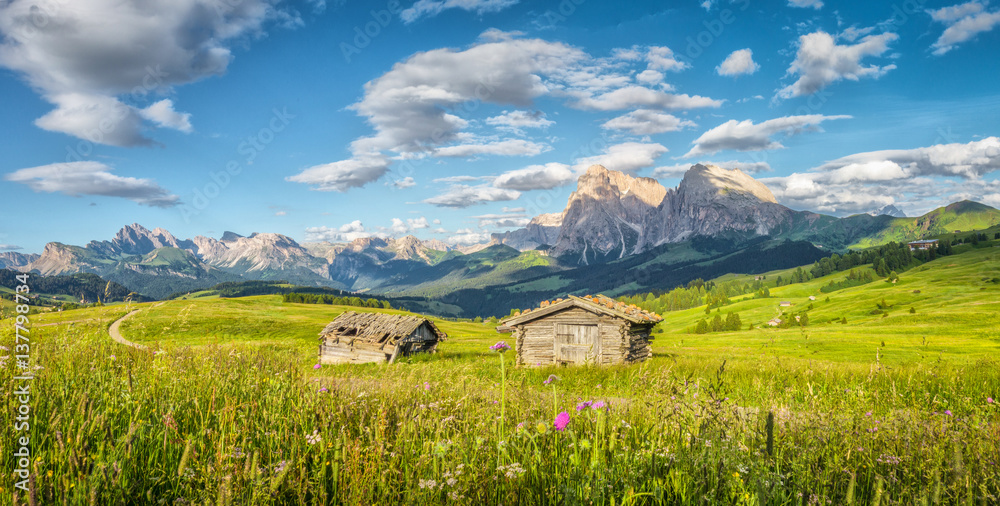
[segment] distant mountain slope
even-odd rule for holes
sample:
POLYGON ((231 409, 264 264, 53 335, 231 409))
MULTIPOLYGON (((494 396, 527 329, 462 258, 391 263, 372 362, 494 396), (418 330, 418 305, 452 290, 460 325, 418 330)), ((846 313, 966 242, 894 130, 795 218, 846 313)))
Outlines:
MULTIPOLYGON (((984 204, 966 200, 936 209, 922 216, 914 218, 894 218, 888 221, 883 229, 858 239, 850 247, 865 248, 893 241, 908 241, 924 237, 959 231, 965 231, 985 229, 1000 224, 1000 211, 984 204)), ((857 218, 853 216, 847 219, 857 218)))

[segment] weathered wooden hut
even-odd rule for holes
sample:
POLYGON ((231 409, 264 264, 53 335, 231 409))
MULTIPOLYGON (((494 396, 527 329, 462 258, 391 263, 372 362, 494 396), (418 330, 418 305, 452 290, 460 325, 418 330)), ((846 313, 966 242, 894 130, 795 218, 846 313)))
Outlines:
POLYGON ((565 299, 543 302, 540 308, 525 311, 503 320, 497 328, 498 332, 512 332, 519 365, 579 364, 617 364, 643 361, 651 356, 650 340, 653 327, 662 320, 660 316, 634 306, 622 303, 601 295, 580 297, 570 295, 565 299))
POLYGON ((325 327, 320 334, 319 361, 326 364, 343 363, 394 362, 397 357, 423 352, 434 352, 439 341, 444 340, 447 336, 434 325, 429 319, 417 316, 376 313, 361 313, 347 311, 336 318, 325 327))

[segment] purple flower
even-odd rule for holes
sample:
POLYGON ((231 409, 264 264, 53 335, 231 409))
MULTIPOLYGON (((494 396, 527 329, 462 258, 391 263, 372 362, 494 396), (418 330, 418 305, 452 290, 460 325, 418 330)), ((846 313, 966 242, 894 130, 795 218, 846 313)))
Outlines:
POLYGON ((587 401, 577 404, 576 409, 578 412, 583 410, 589 407, 593 404, 592 401, 587 401))
POLYGON ((551 374, 547 379, 543 381, 543 384, 547 385, 551 384, 551 383, 559 380, 560 379, 556 376, 557 375, 551 374))
POLYGON ((594 401, 591 407, 596 410, 603 409, 608 407, 606 403, 601 400, 597 400, 599 401, 594 401))
POLYGON ((319 363, 318 363, 313 366, 314 369, 319 369, 321 368, 321 364, 319 363))
POLYGON ((554 421, 554 426, 555 430, 561 431, 565 430, 570 422, 570 414, 564 411, 557 415, 554 421))
POLYGON ((325 387, 321 388, 319 390, 320 393, 327 392, 328 392, 328 389, 325 387))
POLYGON ((872 415, 873 414, 869 411, 870 412, 866 412, 866 417, 871 417, 872 415))
POLYGON ((945 409, 944 414, 948 416, 952 416, 952 412, 950 410, 946 410, 945 409))
POLYGON ((503 353, 512 348, 504 341, 499 341, 494 345, 490 347, 491 350, 496 352, 503 353))
POLYGON ((423 387, 425 391, 429 391, 431 388, 431 384, 430 386, 429 382, 424 382, 423 387))

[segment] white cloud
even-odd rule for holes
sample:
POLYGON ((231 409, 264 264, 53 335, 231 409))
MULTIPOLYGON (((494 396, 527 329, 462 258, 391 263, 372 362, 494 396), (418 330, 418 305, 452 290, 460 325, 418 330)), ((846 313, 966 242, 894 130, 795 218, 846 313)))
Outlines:
POLYGON ((699 138, 692 142, 695 146, 683 157, 688 158, 695 156, 715 153, 723 150, 754 151, 784 148, 782 144, 770 138, 779 133, 791 136, 806 131, 819 131, 818 125, 825 120, 848 119, 852 116, 841 115, 835 116, 813 115, 781 117, 755 124, 750 120, 739 121, 730 120, 703 133, 699 138))
POLYGON ((414 178, 410 177, 405 177, 405 178, 397 180, 393 182, 393 186, 399 189, 403 189, 415 186, 416 184, 414 178))
POLYGON ((546 144, 533 142, 521 139, 509 139, 495 142, 476 144, 464 144, 442 147, 435 150, 434 155, 440 157, 471 157, 483 155, 518 156, 533 156, 552 149, 546 144))
POLYGON ((978 34, 990 31, 1000 23, 1000 11, 986 12, 986 2, 971 1, 963 4, 926 11, 931 15, 932 19, 945 25, 946 29, 932 46, 934 55, 942 55, 950 51, 959 45, 972 39, 978 34))
POLYGON ((589 166, 597 164, 602 165, 608 169, 633 174, 641 169, 654 166, 655 160, 669 150, 659 143, 649 143, 627 142, 608 147, 603 154, 583 158, 576 160, 574 170, 578 173, 584 172, 589 166))
POLYGON ((498 188, 522 191, 526 191, 542 189, 549 189, 565 185, 575 180, 577 176, 568 165, 560 163, 550 163, 542 165, 531 165, 527 167, 503 173, 493 181, 493 185, 498 188))
POLYGON ((461 229, 456 231, 457 235, 451 236, 446 241, 453 244, 466 244, 464 245, 480 244, 489 241, 491 237, 489 231, 483 231, 477 232, 471 229, 461 229))
POLYGON ((640 107, 649 107, 661 109, 688 109, 708 107, 718 107, 722 106, 722 101, 696 95, 692 96, 685 94, 675 94, 654 90, 639 86, 631 85, 594 96, 587 94, 577 94, 575 101, 570 103, 571 106, 587 110, 609 111, 640 107))
POLYGON ((646 55, 646 59, 648 63, 648 68, 653 70, 672 71, 679 71, 690 67, 690 65, 676 59, 672 50, 667 47, 657 46, 653 46, 648 48, 646 55))
POLYGON ((732 52, 716 69, 717 73, 722 76, 735 76, 752 74, 760 68, 758 64, 753 61, 751 49, 747 48, 732 52))
POLYGON ((821 0, 789 0, 789 6, 793 7, 804 8, 813 8, 817 10, 821 9, 824 5, 821 0))
POLYGON ((636 75, 636 80, 643 84, 650 85, 655 85, 663 82, 664 78, 664 73, 653 70, 648 69, 643 71, 636 75))
POLYGON ((172 101, 168 99, 163 99, 143 109, 139 110, 140 115, 144 118, 153 122, 162 127, 171 128, 185 133, 189 133, 193 130, 190 121, 191 113, 179 113, 174 110, 174 106, 172 101))
POLYGON ((854 154, 834 160, 804 173, 795 173, 788 176, 762 179, 781 202, 794 207, 838 214, 863 212, 888 204, 902 205, 912 211, 920 209, 919 214, 931 208, 965 199, 978 200, 988 203, 990 196, 1000 190, 1000 182, 981 180, 984 175, 1000 170, 1000 138, 990 137, 979 141, 938 145, 904 150, 887 150, 854 154))
POLYGON ((392 218, 392 224, 390 230, 395 234, 400 235, 405 234, 409 231, 409 227, 407 225, 402 219, 396 218, 392 218))
POLYGON ((333 191, 344 192, 351 188, 363 186, 382 177, 388 170, 390 162, 386 157, 379 155, 363 156, 335 162, 310 167, 295 175, 287 177, 287 181, 302 183, 313 185, 320 191, 333 191))
POLYGON ((118 176, 111 173, 112 168, 94 160, 53 164, 17 170, 4 176, 6 180, 25 184, 36 192, 61 193, 74 196, 88 195, 124 198, 147 206, 164 208, 176 206, 179 202, 178 196, 171 194, 152 180, 118 176))
POLYGON ((0 250, 5 251, 12 251, 21 250, 24 248, 22 247, 17 245, 9 244, 0 244, 0 250))
POLYGON ((443 194, 424 200, 425 203, 441 207, 463 208, 494 201, 508 201, 517 199, 521 195, 519 191, 498 188, 486 185, 473 186, 463 185, 454 185, 443 194))
POLYGON ((190 131, 190 118, 173 110, 171 102, 155 104, 143 112, 142 107, 124 104, 145 102, 154 96, 170 92, 173 87, 224 73, 233 57, 230 46, 245 38, 260 35, 265 22, 273 21, 288 27, 302 23, 294 14, 277 9, 271 0, 248 0, 207 5, 203 0, 153 0, 123 3, 117 0, 79 0, 46 4, 42 8, 34 0, 12 0, 0 4, 0 30, 5 36, 0 46, 0 65, 21 74, 56 109, 36 121, 36 126, 105 144, 120 146, 147 146, 155 143, 144 135, 144 118, 161 127, 190 131))
POLYGON ((532 112, 521 110, 515 110, 513 111, 504 111, 501 115, 488 118, 484 121, 488 124, 496 126, 500 129, 509 131, 523 136, 523 129, 529 128, 544 129, 554 124, 554 121, 548 120, 543 112, 539 111, 532 112))
POLYGON ((448 9, 459 9, 470 12, 474 12, 479 15, 498 12, 516 4, 520 0, 419 0, 410 7, 400 12, 400 17, 406 25, 412 23, 423 17, 433 17, 448 9))
POLYGON ((286 216, 288 212, 284 211, 278 211, 273 215, 278 216, 286 216))
POLYGON ((678 131, 686 127, 697 127, 695 123, 689 120, 683 120, 670 114, 648 109, 640 109, 612 119, 603 124, 601 128, 628 131, 635 135, 650 135, 673 131, 678 131))
POLYGON ((845 79, 856 81, 865 77, 877 78, 897 67, 893 64, 880 67, 876 65, 862 66, 861 60, 869 56, 880 56, 888 50, 890 43, 898 39, 897 34, 889 32, 878 35, 870 35, 863 38, 859 43, 851 45, 837 45, 832 36, 821 31, 800 36, 796 58, 787 71, 788 75, 799 75, 798 80, 778 91, 777 97, 787 98, 812 94, 835 82, 845 79))
POLYGON ((357 239, 371 237, 386 237, 385 233, 369 232, 359 219, 355 221, 345 224, 337 228, 332 228, 324 226, 314 227, 310 227, 305 230, 307 242, 350 242, 357 239))
POLYGON ((504 213, 502 214, 490 214, 475 216, 471 217, 479 221, 479 227, 484 229, 489 228, 495 229, 502 228, 520 228, 526 226, 532 219, 523 213, 504 213))

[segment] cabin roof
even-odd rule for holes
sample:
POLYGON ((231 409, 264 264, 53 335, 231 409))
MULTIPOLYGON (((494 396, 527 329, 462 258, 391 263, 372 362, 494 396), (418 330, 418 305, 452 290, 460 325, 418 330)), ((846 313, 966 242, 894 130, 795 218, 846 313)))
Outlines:
POLYGON ((499 332, 510 329, 514 326, 528 322, 571 307, 577 307, 594 313, 606 315, 626 320, 635 324, 648 323, 652 324, 660 322, 664 319, 655 313, 644 310, 634 305, 629 305, 612 299, 603 295, 581 297, 569 295, 567 299, 557 299, 551 302, 547 301, 542 303, 541 307, 531 310, 527 310, 517 315, 502 320, 497 328, 499 332))
POLYGON ((328 324, 320 333, 320 338, 325 338, 330 334, 339 335, 349 334, 356 340, 378 343, 395 341, 410 335, 425 323, 437 337, 442 340, 448 336, 439 330, 431 320, 420 316, 377 313, 360 313, 352 311, 347 311, 340 315, 328 324))

